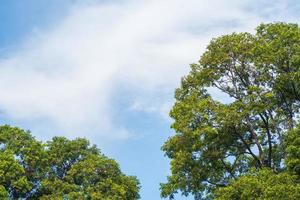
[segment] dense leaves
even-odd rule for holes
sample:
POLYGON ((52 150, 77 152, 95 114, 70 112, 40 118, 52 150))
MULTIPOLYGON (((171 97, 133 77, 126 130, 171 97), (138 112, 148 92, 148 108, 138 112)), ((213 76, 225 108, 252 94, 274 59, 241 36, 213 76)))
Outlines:
MULTIPOLYGON (((293 129, 298 123, 300 96, 300 30, 297 24, 275 23, 271 24, 261 24, 256 30, 256 34, 244 33, 236 33, 222 36, 211 41, 198 64, 191 64, 191 73, 182 79, 181 87, 177 89, 175 95, 176 101, 169 115, 174 119, 172 127, 177 133, 167 141, 162 148, 171 160, 171 174, 168 178, 168 182, 161 185, 161 196, 172 198, 179 190, 184 195, 192 194, 197 199, 213 199, 216 188, 225 187, 234 180, 243 181, 252 175, 248 175, 253 168, 259 171, 266 168, 275 173, 286 171, 284 139, 287 131, 293 129), (216 94, 224 93, 229 97, 223 102, 217 95, 211 95, 209 91, 213 91, 216 94)), ((299 173, 299 133, 287 137, 287 154, 292 156, 286 160, 288 167, 299 173)), ((267 177, 258 172, 255 178, 259 179, 267 177)), ((274 175, 274 179, 282 177, 274 175)))
POLYGON ((69 140, 63 137, 55 137, 50 141, 44 144, 36 140, 29 133, 17 128, 6 126, 0 126, 0 198, 3 199, 68 199, 83 199, 128 200, 134 200, 139 198, 139 181, 134 177, 124 175, 120 170, 118 164, 112 159, 106 157, 94 146, 90 146, 89 142, 85 139, 78 138, 74 140, 69 140))
POLYGON ((215 190, 216 200, 277 200, 281 200, 286 199, 295 200, 300 199, 300 185, 297 181, 297 177, 286 173, 281 173, 277 174, 269 170, 265 169, 258 171, 253 171, 248 174, 241 177, 237 180, 233 181, 228 187, 218 188, 216 192, 215 190))
POLYGON ((298 175, 300 179, 300 126, 298 127, 288 132, 288 133, 285 138, 286 153, 286 157, 285 162, 287 166, 288 170, 294 174, 298 175))

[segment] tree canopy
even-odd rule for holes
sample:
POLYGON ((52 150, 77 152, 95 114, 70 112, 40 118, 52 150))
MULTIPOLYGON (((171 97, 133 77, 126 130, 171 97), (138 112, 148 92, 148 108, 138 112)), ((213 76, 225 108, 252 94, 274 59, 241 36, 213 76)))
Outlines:
POLYGON ((54 137, 52 140, 45 143, 38 141, 27 131, 5 125, 0 127, 0 199, 64 199, 119 200, 130 200, 139 199, 139 182, 135 177, 127 176, 121 172, 119 167, 115 160, 105 157, 96 146, 91 146, 88 140, 81 138, 70 140, 63 137, 54 137))
POLYGON ((176 90, 175 95, 176 102, 169 115, 175 120, 171 127, 175 130, 176 134, 168 139, 162 148, 165 153, 171 160, 171 173, 166 183, 161 184, 161 196, 173 198, 179 191, 184 195, 192 195, 197 199, 272 199, 269 191, 282 191, 289 187, 286 191, 286 199, 295 199, 299 197, 300 153, 299 130, 298 123, 300 100, 300 30, 297 24, 285 23, 271 23, 258 25, 255 34, 247 33, 234 33, 216 38, 210 42, 198 63, 192 64, 190 73, 181 79, 181 87, 176 90), (210 94, 212 90, 228 95, 227 103, 210 94), (258 198, 250 197, 256 194, 258 198))
POLYGON ((236 180, 231 182, 228 187, 218 188, 215 192, 215 200, 239 200, 243 199, 260 200, 281 200, 285 199, 290 200, 295 200, 300 199, 300 184, 297 184, 297 179, 298 177, 285 172, 281 173, 275 173, 270 170, 265 169, 258 171, 252 171, 236 180))

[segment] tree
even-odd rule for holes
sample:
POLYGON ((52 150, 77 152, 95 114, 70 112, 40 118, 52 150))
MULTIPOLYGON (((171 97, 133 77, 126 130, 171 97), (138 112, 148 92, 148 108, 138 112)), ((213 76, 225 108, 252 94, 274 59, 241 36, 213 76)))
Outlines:
POLYGON ((248 199, 255 200, 279 200, 288 199, 293 200, 300 199, 300 184, 297 183, 297 177, 285 172, 277 174, 272 171, 267 169, 265 169, 258 171, 253 171, 247 174, 242 176, 237 180, 232 182, 228 187, 218 188, 215 194, 216 200, 244 200, 248 199))
POLYGON ((231 180, 227 187, 221 187, 215 188, 214 194, 215 200, 238 200, 242 199, 265 200, 277 200, 288 199, 293 200, 300 199, 300 175, 299 171, 300 165, 299 166, 300 160, 300 126, 299 126, 287 132, 284 138, 285 154, 286 152, 285 163, 287 168, 279 173, 267 168, 260 170, 254 169, 250 170, 247 174, 241 176, 237 179, 231 180))
POLYGON ((168 178, 167 183, 161 184, 161 196, 173 198, 175 193, 179 191, 186 196, 190 194, 197 199, 209 199, 214 198, 214 192, 217 188, 226 187, 235 180, 240 180, 239 176, 246 176, 252 169, 261 170, 267 168, 275 173, 283 172, 287 166, 284 164, 285 156, 284 137, 287 131, 292 129, 298 124, 297 117, 299 115, 300 95, 300 30, 297 24, 271 23, 258 26, 254 35, 249 33, 234 33, 222 36, 211 41, 198 64, 191 64, 191 72, 182 79, 181 87, 176 90, 175 95, 176 102, 169 115, 175 120, 171 127, 177 132, 163 145, 162 149, 171 160, 171 174, 168 178), (228 103, 221 102, 209 93, 212 89, 228 95, 228 103))
POLYGON ((91 146, 86 139, 78 138, 74 140, 69 140, 63 137, 54 137, 51 141, 44 143, 37 141, 30 133, 15 127, 6 126, 0 126, 0 199, 83 199, 132 200, 139 199, 139 181, 134 177, 124 175, 115 161, 104 156, 95 146, 91 146))

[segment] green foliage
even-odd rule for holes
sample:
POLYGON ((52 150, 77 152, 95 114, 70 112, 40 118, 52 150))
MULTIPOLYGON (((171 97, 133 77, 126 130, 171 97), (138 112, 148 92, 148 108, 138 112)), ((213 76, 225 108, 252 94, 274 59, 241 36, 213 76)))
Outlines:
POLYGON ((293 200, 300 199, 300 184, 296 182, 296 176, 293 176, 287 173, 281 173, 277 174, 268 169, 264 169, 259 171, 255 170, 250 173, 246 175, 242 176, 236 180, 232 181, 227 187, 219 188, 215 191, 215 200, 278 200, 282 200, 284 199, 289 200, 293 200))
MULTIPOLYGON (((256 30, 256 34, 244 33, 236 33, 222 36, 211 41, 198 64, 192 64, 190 73, 182 79, 181 87, 176 90, 175 95, 176 101, 170 113, 175 122, 171 126, 177 133, 163 145, 162 149, 171 160, 171 174, 168 178, 167 183, 161 184, 161 196, 173 198, 175 193, 180 192, 186 196, 190 194, 197 199, 209 199, 213 197, 212 193, 216 188, 225 187, 234 180, 248 173, 253 168, 259 170, 266 167, 274 171, 280 172, 285 170, 284 160, 285 156, 285 150, 283 139, 287 131, 294 128, 298 122, 300 99, 300 30, 297 24, 274 23, 270 24, 261 24, 256 30), (227 103, 221 102, 209 93, 212 89, 229 96, 227 103)), ((289 147, 286 153, 297 156, 286 160, 289 167, 296 168, 299 156, 295 148, 289 147)), ((289 140, 294 141, 295 138, 289 140)))
POLYGON ((4 186, 0 185, 0 198, 4 200, 8 199, 8 193, 5 188, 4 186))
POLYGON ((130 200, 139 199, 139 181, 134 177, 124 175, 115 161, 104 156, 95 146, 91 146, 86 139, 78 138, 74 140, 69 140, 63 137, 55 137, 50 141, 44 144, 36 140, 29 133, 17 128, 6 126, 0 126, 0 199, 16 199, 20 198, 25 199, 70 199, 121 200, 130 200))
POLYGON ((297 174, 299 177, 300 179, 300 126, 298 126, 298 127, 289 131, 285 137, 286 155, 286 157, 285 162, 290 172, 294 173, 292 174, 297 174))

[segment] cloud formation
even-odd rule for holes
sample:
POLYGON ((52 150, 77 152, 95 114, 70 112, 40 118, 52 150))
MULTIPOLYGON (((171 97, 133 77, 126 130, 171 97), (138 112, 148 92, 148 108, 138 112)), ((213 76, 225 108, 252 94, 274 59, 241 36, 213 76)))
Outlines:
MULTIPOLYGON (((111 140, 130 138, 130 131, 125 129, 122 123, 116 123, 112 113, 117 113, 111 102, 112 95, 118 93, 120 84, 128 89, 133 100, 129 106, 133 113, 142 111, 165 115, 171 101, 168 95, 179 83, 180 78, 188 72, 188 64, 197 61, 201 53, 211 38, 234 31, 251 31, 261 22, 285 20, 294 21, 298 19, 289 16, 282 6, 288 4, 288 1, 275 1, 265 9, 257 9, 261 1, 242 1, 192 0, 188 1, 178 0, 158 1, 160 0, 144 1, 131 0, 129 1, 115 1, 114 3, 93 1, 87 4, 80 1, 73 5, 67 16, 50 29, 46 30, 38 30, 23 42, 16 51, 10 53, 0 59, 0 107, 5 116, 13 120, 21 120, 28 119, 37 122, 41 119, 50 120, 54 127, 65 135, 96 137, 100 136, 111 140)), ((38 129, 46 125, 35 123, 38 129)), ((127 98, 125 95, 116 98, 127 98)))

